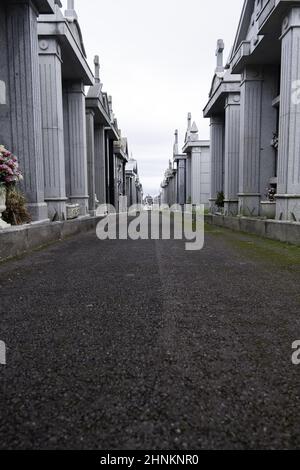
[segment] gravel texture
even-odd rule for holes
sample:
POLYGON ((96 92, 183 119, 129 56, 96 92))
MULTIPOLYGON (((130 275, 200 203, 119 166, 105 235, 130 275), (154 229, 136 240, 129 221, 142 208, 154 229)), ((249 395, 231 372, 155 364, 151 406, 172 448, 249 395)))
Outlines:
POLYGON ((62 242, 0 266, 0 339, 7 344, 7 365, 0 368, 0 449, 51 449, 150 450, 300 448, 300 366, 294 366, 291 361, 293 341, 300 339, 300 276, 299 249, 223 230, 208 228, 204 250, 197 252, 186 252, 181 241, 99 241, 92 233, 62 242))

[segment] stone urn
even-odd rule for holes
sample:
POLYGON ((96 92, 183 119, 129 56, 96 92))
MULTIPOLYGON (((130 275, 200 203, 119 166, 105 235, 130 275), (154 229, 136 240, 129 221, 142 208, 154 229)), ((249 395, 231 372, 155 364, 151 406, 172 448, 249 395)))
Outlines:
POLYGON ((267 219, 271 220, 276 218, 276 202, 272 201, 262 201, 261 204, 261 216, 267 219))
POLYGON ((2 218, 2 214, 6 209, 6 188, 5 186, 0 184, 0 230, 10 227, 10 224, 7 224, 2 218))

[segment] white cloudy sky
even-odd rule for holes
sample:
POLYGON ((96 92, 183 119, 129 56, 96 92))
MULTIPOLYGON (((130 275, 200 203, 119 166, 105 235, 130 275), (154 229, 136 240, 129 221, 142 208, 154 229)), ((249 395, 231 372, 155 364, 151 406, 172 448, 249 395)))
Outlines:
POLYGON ((128 136, 130 151, 139 163, 140 174, 145 193, 156 194, 172 153, 174 129, 178 128, 182 140, 186 129, 186 115, 190 111, 198 125, 201 139, 207 139, 209 135, 209 122, 202 117, 202 110, 206 103, 216 60, 215 56, 216 42, 218 38, 223 38, 226 46, 225 60, 229 54, 234 38, 244 0, 105 0, 75 0, 75 5, 84 37, 89 62, 93 67, 93 56, 98 53, 101 63, 101 77, 105 90, 113 96, 113 107, 124 136, 128 136))

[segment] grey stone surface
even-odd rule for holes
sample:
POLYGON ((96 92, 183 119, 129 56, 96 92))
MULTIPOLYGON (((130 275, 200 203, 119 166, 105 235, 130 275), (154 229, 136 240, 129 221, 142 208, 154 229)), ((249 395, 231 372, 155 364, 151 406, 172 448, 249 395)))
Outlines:
POLYGON ((271 239, 296 245, 300 245, 300 223, 294 223, 286 221, 270 220, 256 219, 258 218, 240 217, 220 216, 214 215, 205 215, 205 221, 209 224, 227 228, 236 231, 248 233, 271 239))
POLYGON ((96 217, 82 217, 78 219, 61 222, 31 224, 26 226, 16 227, 11 228, 4 231, 0 231, 0 262, 10 258, 22 255, 27 252, 58 241, 71 236, 87 231, 95 229, 97 223, 100 219, 96 217))

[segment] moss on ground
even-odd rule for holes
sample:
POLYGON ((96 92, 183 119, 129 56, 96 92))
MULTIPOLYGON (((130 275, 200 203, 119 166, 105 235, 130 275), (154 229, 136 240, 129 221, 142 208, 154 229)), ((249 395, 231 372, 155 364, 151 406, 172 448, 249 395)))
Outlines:
POLYGON ((205 226, 205 232, 215 236, 222 236, 231 246, 253 259, 268 262, 279 267, 288 269, 294 271, 300 271, 300 247, 285 243, 260 237, 252 234, 248 234, 241 232, 236 232, 226 228, 214 226, 207 224, 205 226))

